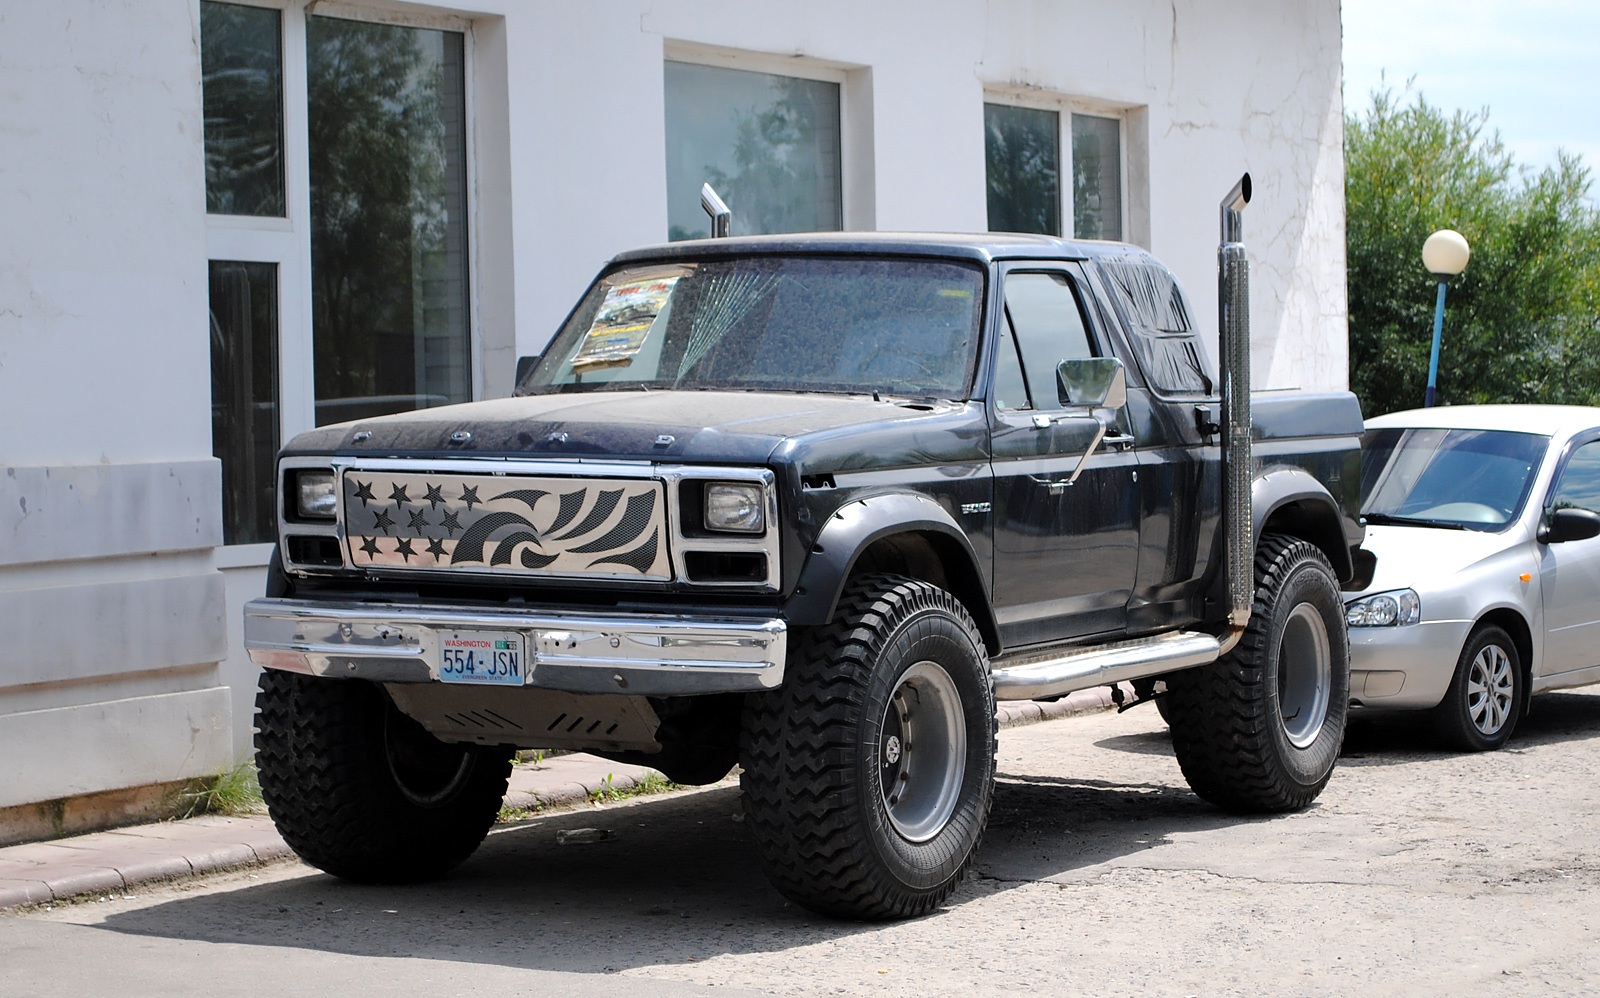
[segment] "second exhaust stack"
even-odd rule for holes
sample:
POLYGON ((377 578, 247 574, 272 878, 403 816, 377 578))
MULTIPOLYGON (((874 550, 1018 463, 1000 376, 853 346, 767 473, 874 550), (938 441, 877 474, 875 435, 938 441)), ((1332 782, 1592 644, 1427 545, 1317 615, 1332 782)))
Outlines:
POLYGON ((1248 263, 1242 239, 1242 211, 1252 198, 1251 176, 1246 172, 1223 200, 1220 207, 1219 286, 1219 324, 1223 421, 1223 498, 1227 537, 1227 584, 1231 633, 1224 640, 1224 652, 1236 642, 1250 618, 1254 589, 1253 486, 1249 307, 1248 290, 1248 263))

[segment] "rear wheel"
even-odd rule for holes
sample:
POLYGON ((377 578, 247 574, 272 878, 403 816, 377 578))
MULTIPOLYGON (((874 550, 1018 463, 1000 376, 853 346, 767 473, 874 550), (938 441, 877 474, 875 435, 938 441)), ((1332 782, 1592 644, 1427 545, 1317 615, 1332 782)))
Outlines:
POLYGON ((1221 807, 1244 812, 1275 812, 1302 808, 1317 798, 1331 776, 1342 743, 1349 698, 1349 654, 1343 607, 1336 577, 1323 553, 1305 540, 1270 534, 1259 545, 1255 564, 1257 583, 1252 614, 1245 632, 1231 653, 1211 665, 1169 676, 1165 715, 1171 726, 1175 752, 1187 780, 1196 793, 1221 807))
POLYGON ((1515 644, 1507 632, 1498 626, 1486 625, 1474 631, 1463 647, 1453 679, 1444 699, 1433 711, 1435 730, 1446 745, 1463 751, 1490 751, 1503 747, 1513 732, 1527 699, 1521 660, 1515 644))
POLYGON ((461 863, 478 847, 495 820, 507 786, 512 749, 446 744, 397 709, 381 688, 367 682, 310 677, 268 669, 262 674, 257 701, 257 763, 263 796, 272 819, 288 845, 305 861, 335 876, 358 881, 392 883, 415 881, 437 876, 461 863))
POLYGON ((751 697, 744 713, 741 779, 749 825, 772 883, 786 896, 818 912, 841 917, 883 919, 921 915, 935 908, 954 890, 974 858, 991 806, 996 745, 993 690, 981 639, 971 617, 952 595, 922 581, 876 574, 853 582, 842 598, 833 623, 801 634, 789 656, 783 688, 751 697))

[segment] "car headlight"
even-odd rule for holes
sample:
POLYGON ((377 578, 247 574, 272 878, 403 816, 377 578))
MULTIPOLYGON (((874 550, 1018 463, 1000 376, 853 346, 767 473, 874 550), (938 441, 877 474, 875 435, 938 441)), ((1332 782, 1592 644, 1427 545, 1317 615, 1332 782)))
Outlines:
POLYGON ((1346 620, 1349 627, 1378 627, 1414 624, 1420 622, 1420 598, 1414 590, 1406 589, 1370 595, 1350 602, 1346 606, 1346 620))
POLYGON ((313 470, 304 470, 294 473, 295 493, 295 510, 298 516, 305 519, 334 520, 337 512, 337 497, 335 489, 335 477, 333 471, 313 470))
POLYGON ((765 532, 764 489, 760 484, 712 483, 705 486, 704 501, 704 525, 706 529, 715 531, 759 534, 765 532))

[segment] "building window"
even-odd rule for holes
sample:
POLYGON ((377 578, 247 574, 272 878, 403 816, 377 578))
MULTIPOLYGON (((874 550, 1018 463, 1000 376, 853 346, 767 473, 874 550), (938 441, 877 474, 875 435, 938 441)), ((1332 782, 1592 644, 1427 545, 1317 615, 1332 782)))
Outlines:
POLYGON ((1058 235, 1068 232, 1076 238, 1122 240, 1124 236, 1122 121, 1116 117, 1074 112, 1064 107, 1044 108, 985 103, 985 144, 987 175, 988 224, 991 231, 1011 231, 1058 235), (1071 217, 1064 217, 1060 184, 1063 161, 1072 179, 1071 217), (1070 131, 1064 137, 1060 122, 1064 114, 1070 115, 1070 131))
POLYGON ((462 33, 313 16, 306 21, 311 217, 312 300, 317 424, 323 424, 471 399, 468 293, 464 39, 462 33))
POLYGON ((836 230, 843 228, 840 120, 840 87, 839 83, 668 60, 665 64, 665 115, 669 240, 703 238, 709 234, 709 222, 699 205, 701 185, 709 181, 731 208, 733 235, 836 230))
POLYGON ((985 107, 985 147, 988 184, 988 226, 990 230, 1061 235, 1059 160, 1060 154, 1059 113, 1052 111, 987 103, 985 107))
POLYGON ((275 536, 274 495, 274 463, 279 444, 277 265, 269 263, 210 261, 209 268, 213 452, 222 465, 224 544, 269 542, 275 536))
POLYGON ((204 0, 200 5, 204 144, 207 211, 218 215, 285 216, 283 137, 281 16, 278 10, 204 0))
POLYGON ((1075 113, 1071 116, 1072 142, 1074 235, 1079 238, 1119 240, 1123 238, 1121 123, 1119 119, 1075 113))

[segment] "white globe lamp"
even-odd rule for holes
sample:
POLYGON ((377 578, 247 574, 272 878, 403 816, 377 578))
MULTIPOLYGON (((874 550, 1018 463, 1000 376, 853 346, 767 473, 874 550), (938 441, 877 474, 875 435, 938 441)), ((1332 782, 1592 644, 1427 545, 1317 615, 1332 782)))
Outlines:
POLYGON ((1460 274, 1466 267, 1470 258, 1470 247, 1467 241, 1459 232, 1449 229, 1442 229, 1432 233, 1425 241, 1422 250, 1422 259, 1425 266, 1438 280, 1430 362, 1424 407, 1431 407, 1435 404, 1436 388, 1447 280, 1460 274))

